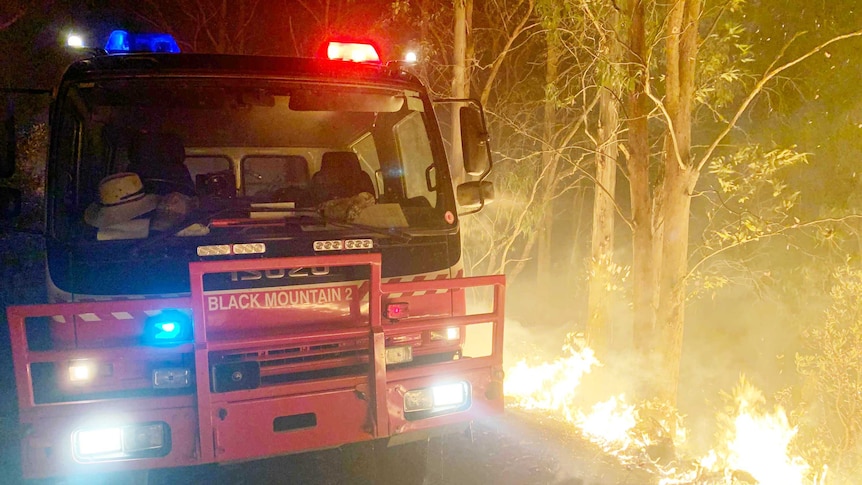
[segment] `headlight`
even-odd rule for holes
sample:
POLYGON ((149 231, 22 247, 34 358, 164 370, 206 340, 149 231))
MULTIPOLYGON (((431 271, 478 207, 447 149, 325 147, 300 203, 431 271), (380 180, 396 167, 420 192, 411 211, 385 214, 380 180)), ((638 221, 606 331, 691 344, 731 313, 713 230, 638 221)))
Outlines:
POLYGON ((429 415, 466 409, 470 403, 470 387, 469 383, 463 381, 455 383, 446 384, 408 391, 404 395, 404 413, 421 413, 429 415))
POLYGON ((169 453, 171 443, 169 426, 163 422, 157 422, 115 427, 86 429, 78 430, 72 433, 73 453, 77 461, 88 462, 128 458, 148 458, 165 456, 169 453))

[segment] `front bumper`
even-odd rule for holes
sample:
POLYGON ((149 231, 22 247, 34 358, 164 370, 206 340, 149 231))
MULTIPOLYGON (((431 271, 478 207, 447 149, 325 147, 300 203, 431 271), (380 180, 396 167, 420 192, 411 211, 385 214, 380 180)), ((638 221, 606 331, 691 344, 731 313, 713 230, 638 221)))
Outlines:
POLYGON ((387 438, 393 443, 461 425, 485 416, 502 413, 502 353, 504 278, 499 276, 381 284, 379 254, 315 257, 191 264, 192 294, 187 298, 9 307, 8 311, 18 393, 22 466, 24 477, 31 478, 229 462, 335 447, 350 443, 387 438), (370 275, 366 299, 351 306, 364 321, 346 326, 322 325, 301 330, 247 333, 229 331, 228 325, 250 318, 239 309, 231 313, 220 312, 216 323, 207 304, 202 278, 209 272, 259 271, 271 268, 309 267, 317 265, 369 265, 370 275), (359 373, 261 385, 216 392, 212 382, 212 362, 215 355, 253 355, 267 349, 324 347, 343 340, 366 342, 367 353, 359 373), (480 324, 493 326, 490 355, 417 365, 386 368, 385 359, 387 337, 480 324), (392 325, 382 319, 381 305, 389 294, 449 292, 484 286, 494 289, 493 309, 487 313, 409 318, 392 325), (67 401, 45 399, 33 371, 40 366, 62 364, 80 359, 111 360, 117 392, 67 401), (167 308, 180 308, 194 316, 194 340, 166 349, 142 346, 136 333, 144 320, 134 317, 167 308), (81 447, 75 440, 81 431, 134 426, 168 429, 167 439, 146 442, 159 450, 139 452, 140 445, 128 445, 122 452, 81 456, 81 447), (125 390, 133 380, 121 381, 122 370, 184 362, 192 369, 193 379, 189 389, 143 394, 125 390), (412 391, 463 382, 468 392, 466 401, 406 414, 404 397, 412 391), (29 344, 27 322, 46 318, 61 328, 59 335, 74 335, 57 348, 34 350, 29 344), (111 339, 82 340, 102 326, 111 329, 111 339))

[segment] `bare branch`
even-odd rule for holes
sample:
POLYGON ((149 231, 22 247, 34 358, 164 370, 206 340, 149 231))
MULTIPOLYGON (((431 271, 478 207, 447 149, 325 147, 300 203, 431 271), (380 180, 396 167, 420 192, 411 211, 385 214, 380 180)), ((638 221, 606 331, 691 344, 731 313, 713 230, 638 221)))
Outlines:
POLYGON ((794 230, 817 226, 828 223, 845 222, 849 220, 862 220, 862 214, 851 214, 841 217, 832 217, 819 219, 793 224, 789 226, 782 227, 775 231, 757 236, 750 239, 741 240, 720 248, 713 252, 706 255, 693 265, 685 277, 685 280, 689 278, 706 262, 714 257, 731 249, 737 248, 754 242, 758 242, 771 237, 782 235, 794 230))
POLYGON ((784 48, 782 52, 770 66, 770 68, 756 84, 752 90, 744 100, 728 124, 716 138, 709 147, 697 165, 696 172, 700 172, 707 163, 718 146, 735 126, 738 121, 753 101, 762 91, 767 83, 782 72, 800 63, 816 54, 831 44, 852 38, 862 36, 862 29, 835 37, 834 37, 818 45, 804 54, 776 68, 772 68, 783 54, 784 48))
POLYGON ((22 18, 26 14, 27 10, 26 7, 21 6, 16 12, 12 14, 12 16, 6 19, 0 20, 0 30, 4 30, 12 25, 22 18))

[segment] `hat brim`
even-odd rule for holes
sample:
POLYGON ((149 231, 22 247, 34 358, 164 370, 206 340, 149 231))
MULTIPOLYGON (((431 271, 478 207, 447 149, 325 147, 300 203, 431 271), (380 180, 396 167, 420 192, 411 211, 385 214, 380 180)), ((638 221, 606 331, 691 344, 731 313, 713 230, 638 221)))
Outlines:
POLYGON ((154 210, 158 204, 159 196, 154 194, 146 194, 145 196, 133 201, 117 205, 107 206, 97 203, 93 203, 85 210, 84 217, 85 222, 90 225, 95 227, 100 228, 123 222, 129 221, 141 215, 154 210))

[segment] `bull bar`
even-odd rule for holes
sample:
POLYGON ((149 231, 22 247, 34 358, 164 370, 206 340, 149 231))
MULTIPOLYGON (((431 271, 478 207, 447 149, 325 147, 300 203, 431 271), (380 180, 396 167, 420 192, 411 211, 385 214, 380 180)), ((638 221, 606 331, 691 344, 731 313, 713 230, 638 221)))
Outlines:
MULTIPOLYGON (((502 362, 505 279, 502 275, 388 283, 382 281, 379 253, 189 263, 191 290, 189 297, 174 298, 11 306, 7 310, 18 399, 23 476, 33 478, 91 472, 106 472, 227 462, 326 448, 454 425, 503 411, 502 384, 502 362), (236 338, 217 338, 205 300, 204 274, 318 266, 369 266, 366 322, 349 328, 322 326, 318 328, 255 334, 236 338), (253 352, 257 349, 326 344, 345 340, 368 341, 367 373, 332 377, 226 392, 214 392, 211 383, 211 357, 218 352, 253 352), (185 359, 193 363, 194 378, 189 392, 154 395, 118 395, 65 402, 38 402, 34 386, 33 364, 60 364, 80 359, 97 359, 132 368, 144 362, 185 359), (490 354, 388 370, 385 361, 385 339, 456 325, 463 327, 491 323, 493 330, 490 354), (167 425, 169 450, 162 456, 84 463, 73 455, 71 435, 78 429, 96 425, 155 422, 167 425), (455 292, 480 287, 493 287, 493 307, 488 313, 463 314, 454 303, 447 315, 409 317, 393 325, 382 316, 382 305, 389 295, 416 292, 455 292), (469 410, 409 421, 402 411, 404 391, 443 382, 468 381, 473 392, 469 410), (165 309, 180 309, 191 313, 193 320, 193 341, 166 347, 143 346, 138 337, 144 316, 165 309), (74 344, 57 349, 30 349, 26 320, 34 318, 49 318, 71 336, 74 344), (126 328, 129 336, 79 344, 79 339, 103 328, 126 328), (283 417, 301 423, 285 432, 275 432, 272 424, 283 417)), ((236 309, 227 319, 240 321, 245 313, 236 309)))

